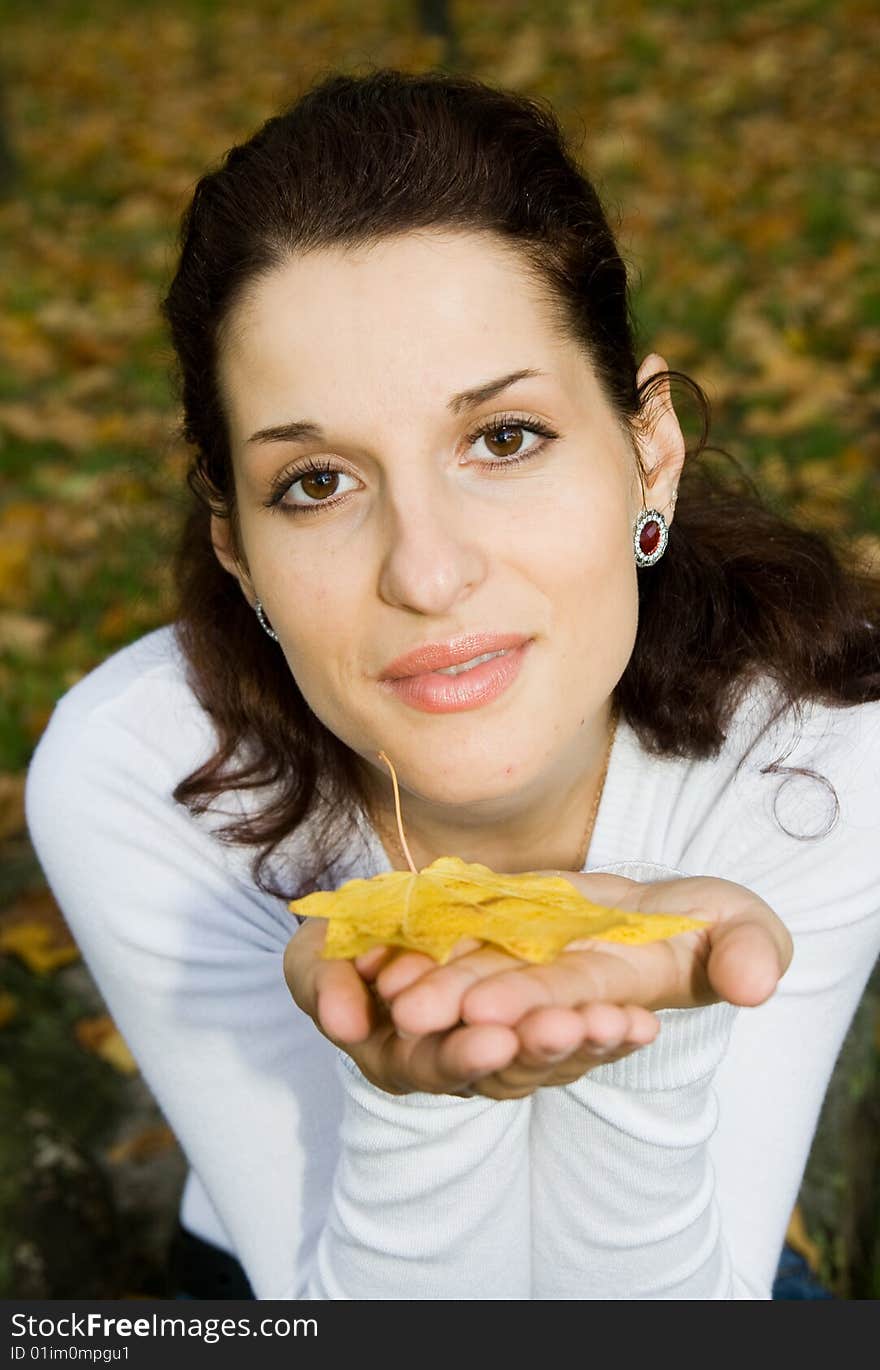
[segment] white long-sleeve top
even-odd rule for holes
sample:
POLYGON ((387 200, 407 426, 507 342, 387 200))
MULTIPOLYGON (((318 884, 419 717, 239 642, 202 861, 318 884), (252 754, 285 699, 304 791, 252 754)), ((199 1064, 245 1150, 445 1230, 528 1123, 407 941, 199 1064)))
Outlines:
MULTIPOLYGON (((772 999, 757 1008, 712 1007, 661 1011, 657 1040, 623 1061, 599 1067, 571 1086, 540 1089, 528 1098, 502 1102, 423 1093, 392 1097, 372 1085, 293 1003, 283 978, 282 953, 297 924, 283 900, 259 891, 249 872, 254 850, 221 842, 216 829, 260 802, 250 794, 226 794, 212 812, 196 818, 171 798, 175 785, 215 751, 214 728, 190 687, 171 625, 122 649, 70 689, 59 702, 29 766, 25 810, 35 851, 98 986, 190 1163, 180 1214, 185 1226, 238 1256, 259 1299, 767 1299, 832 1068, 880 948, 880 702, 839 709, 807 703, 802 718, 777 722, 738 766, 769 713, 771 689, 756 685, 739 708, 720 755, 708 761, 653 757, 620 719, 586 866, 649 881, 675 874, 723 876, 757 892, 787 925, 795 941, 793 962, 772 999), (785 752, 786 767, 809 767, 826 780, 760 770, 785 752)), ((391 868, 377 835, 365 824, 327 886, 391 868)), ((293 869, 309 838, 306 824, 278 850, 273 873, 293 869)))

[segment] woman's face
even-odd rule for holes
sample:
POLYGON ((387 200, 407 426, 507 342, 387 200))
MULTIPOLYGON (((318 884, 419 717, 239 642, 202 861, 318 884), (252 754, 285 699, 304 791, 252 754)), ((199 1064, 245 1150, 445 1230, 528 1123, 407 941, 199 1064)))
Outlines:
MULTIPOLYGON (((505 245, 482 235, 407 234, 364 251, 324 250, 297 257, 254 284, 229 321, 219 375, 231 436, 241 535, 248 573, 232 564, 228 521, 213 520, 214 545, 223 564, 237 575, 251 604, 259 597, 302 695, 321 721, 388 781, 378 751, 390 755, 403 788, 430 804, 477 806, 489 816, 520 795, 533 799, 592 765, 611 694, 631 655, 637 626, 637 588, 631 529, 642 505, 634 455, 581 350, 558 335, 527 274, 505 245), (389 665, 427 645, 451 645, 467 657, 503 652, 473 672, 438 673, 439 660, 389 665), (503 378, 534 372, 502 386, 503 378)), ((656 467, 648 502, 662 509, 676 483, 666 421, 667 451, 644 444, 645 469, 656 467)))

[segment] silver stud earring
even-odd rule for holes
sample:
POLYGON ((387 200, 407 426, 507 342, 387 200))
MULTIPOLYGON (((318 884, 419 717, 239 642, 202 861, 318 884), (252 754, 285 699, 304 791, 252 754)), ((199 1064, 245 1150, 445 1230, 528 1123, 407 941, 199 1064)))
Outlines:
POLYGON ((276 642, 278 642, 278 638, 265 616, 261 603, 258 598, 256 602, 255 609, 258 619, 265 632, 276 642))

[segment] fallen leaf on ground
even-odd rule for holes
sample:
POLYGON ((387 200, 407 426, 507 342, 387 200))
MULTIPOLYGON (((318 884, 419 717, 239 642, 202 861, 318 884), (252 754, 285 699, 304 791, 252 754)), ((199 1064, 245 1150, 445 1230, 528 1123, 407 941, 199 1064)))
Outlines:
POLYGON ((441 857, 417 873, 397 871, 349 881, 334 892, 318 891, 289 904, 290 911, 303 916, 329 919, 323 958, 352 958, 378 945, 394 945, 425 953, 442 964, 447 960, 454 946, 465 936, 495 944, 530 963, 549 963, 571 941, 588 938, 621 943, 638 944, 662 939, 705 924, 698 920, 678 916, 641 915, 599 905, 582 896, 567 879, 532 873, 500 874, 479 863, 466 863, 455 857, 441 857))
POLYGON ((83 1049, 104 1060, 120 1073, 128 1075, 137 1074, 139 1068, 128 1047, 109 1015, 105 1014, 81 1019, 74 1026, 74 1034, 78 1043, 83 1049))
POLYGON ((32 971, 42 975, 79 959, 79 952, 75 945, 58 946, 55 941, 52 930, 40 924, 22 922, 0 930, 0 952, 17 956, 32 971))
POLYGON ((51 892, 47 887, 26 892, 0 912, 0 951, 19 956, 32 971, 44 973, 79 959, 80 952, 51 892))
POLYGON ((132 1136, 123 1139, 108 1149, 106 1153, 107 1160, 114 1164, 135 1163, 144 1163, 176 1146, 175 1134, 167 1124, 158 1124, 145 1127, 132 1136))
POLYGON ((18 1008, 18 1001, 15 996, 6 991, 0 991, 0 1029, 5 1028, 17 1016, 18 1008))
POLYGON ((11 650, 25 656, 38 656, 52 631, 52 626, 49 621, 30 615, 8 611, 0 611, 0 650, 11 650))
POLYGON ((801 1208, 797 1205, 792 1213, 786 1233, 786 1242, 803 1256, 814 1273, 818 1273, 821 1259, 819 1249, 809 1236, 801 1208))
POLYGON ((0 773, 0 840, 4 840, 24 832, 26 828, 24 802, 25 773, 0 773))

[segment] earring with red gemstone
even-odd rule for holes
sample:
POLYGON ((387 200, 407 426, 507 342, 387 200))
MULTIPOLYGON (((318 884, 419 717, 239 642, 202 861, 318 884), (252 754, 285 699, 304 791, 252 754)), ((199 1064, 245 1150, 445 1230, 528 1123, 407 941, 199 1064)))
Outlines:
MULTIPOLYGON (((634 526, 634 553, 637 566, 646 567, 654 565, 664 554, 668 541, 668 525, 662 513, 655 509, 643 509, 634 526)), ((676 491, 671 498, 670 509, 674 510, 677 495, 676 491)))

